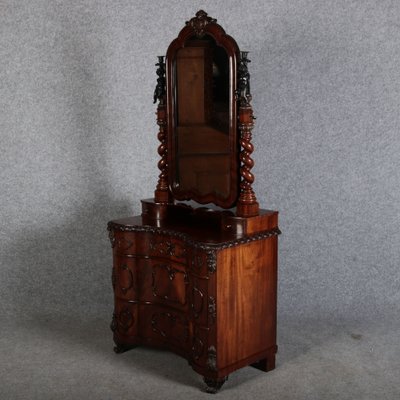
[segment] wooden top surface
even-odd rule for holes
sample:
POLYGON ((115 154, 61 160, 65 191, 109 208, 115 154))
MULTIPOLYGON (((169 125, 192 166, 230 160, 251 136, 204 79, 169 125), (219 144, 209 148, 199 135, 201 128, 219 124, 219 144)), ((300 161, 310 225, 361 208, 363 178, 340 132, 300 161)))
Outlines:
POLYGON ((212 245, 220 245, 229 242, 242 239, 251 238, 255 239, 280 234, 277 224, 277 211, 265 210, 260 210, 260 216, 253 218, 258 218, 259 222, 259 227, 258 232, 251 234, 244 234, 237 229, 232 231, 231 226, 237 221, 238 224, 243 223, 242 219, 229 215, 225 221, 226 216, 210 211, 204 210, 204 212, 198 212, 194 215, 183 215, 180 217, 176 215, 172 218, 156 219, 152 219, 145 216, 136 216, 113 220, 108 223, 108 229, 123 231, 141 231, 165 234, 170 234, 184 238, 190 239, 194 241, 212 245))

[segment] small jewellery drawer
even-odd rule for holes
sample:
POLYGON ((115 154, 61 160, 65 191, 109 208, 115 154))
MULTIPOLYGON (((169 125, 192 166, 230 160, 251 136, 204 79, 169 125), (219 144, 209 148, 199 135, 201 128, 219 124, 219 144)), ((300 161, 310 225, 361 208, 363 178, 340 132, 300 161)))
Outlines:
POLYGON ((109 236, 114 253, 114 254, 118 254, 122 255, 127 254, 135 254, 139 250, 138 245, 141 241, 141 236, 140 238, 141 233, 117 231, 112 230, 109 232, 109 236))
POLYGON ((186 263, 187 259, 187 249, 183 240, 167 235, 160 234, 151 235, 148 239, 148 250, 150 255, 154 257, 158 257, 167 258, 174 261, 182 263, 186 263))
POLYGON ((184 241, 171 235, 148 232, 135 232, 115 231, 111 230, 109 234, 114 253, 114 254, 123 255, 149 256, 166 258, 178 262, 185 263, 187 260, 187 251, 184 241))

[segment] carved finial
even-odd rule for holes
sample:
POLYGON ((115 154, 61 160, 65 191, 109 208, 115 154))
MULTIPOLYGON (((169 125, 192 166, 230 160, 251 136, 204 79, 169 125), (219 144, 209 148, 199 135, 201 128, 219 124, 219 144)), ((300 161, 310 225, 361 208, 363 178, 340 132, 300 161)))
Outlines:
POLYGON ((239 99, 242 104, 249 104, 252 98, 250 91, 250 76, 247 64, 252 61, 247 58, 248 52, 246 51, 242 51, 240 57, 239 65, 238 70, 238 84, 237 95, 239 99))
POLYGON ((191 19, 192 20, 186 22, 186 25, 190 25, 193 29, 195 32, 196 36, 200 38, 204 36, 205 33, 204 30, 207 25, 211 23, 216 23, 217 21, 216 19, 209 17, 207 13, 203 10, 199 10, 196 14, 196 16, 191 19))
POLYGON ((153 103, 154 103, 158 100, 163 103, 166 90, 165 69, 165 67, 164 56, 158 56, 159 62, 154 65, 158 66, 158 68, 156 72, 158 76, 157 80, 157 84, 154 93, 154 99, 153 103))

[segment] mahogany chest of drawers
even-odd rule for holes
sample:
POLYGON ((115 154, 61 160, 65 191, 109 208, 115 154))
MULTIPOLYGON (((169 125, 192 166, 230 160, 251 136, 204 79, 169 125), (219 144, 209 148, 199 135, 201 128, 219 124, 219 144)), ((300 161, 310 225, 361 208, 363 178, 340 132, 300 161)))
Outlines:
POLYGON ((251 220, 216 214, 215 218, 205 218, 198 212, 194 217, 189 210, 183 222, 175 217, 171 221, 149 218, 147 210, 151 206, 144 201, 143 215, 109 222, 108 227, 113 253, 112 283, 115 297, 114 312, 111 325, 117 352, 122 352, 138 345, 154 346, 168 349, 186 358, 193 369, 203 376, 209 391, 217 391, 232 371, 250 364, 266 371, 274 368, 276 349, 277 236, 280 232, 277 225, 277 212, 262 210, 252 226, 251 220))

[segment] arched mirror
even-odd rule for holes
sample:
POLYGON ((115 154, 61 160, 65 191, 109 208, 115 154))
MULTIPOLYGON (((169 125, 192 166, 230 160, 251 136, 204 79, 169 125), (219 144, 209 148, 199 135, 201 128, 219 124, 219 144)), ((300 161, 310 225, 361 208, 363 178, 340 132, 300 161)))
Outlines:
POLYGON ((201 203, 213 203, 225 208, 233 207, 238 196, 239 164, 238 140, 236 116, 237 112, 235 95, 236 91, 236 72, 238 49, 236 42, 223 31, 211 18, 199 15, 203 18, 203 24, 199 24, 199 17, 190 21, 171 44, 167 52, 166 62, 167 70, 167 110, 169 145, 169 183, 172 194, 178 201, 191 199, 201 203))
POLYGON ((258 204, 251 186, 254 178, 250 172, 253 162, 250 156, 253 149, 250 142, 253 123, 253 115, 250 103, 249 78, 247 70, 247 58, 241 54, 235 40, 225 33, 224 29, 203 11, 199 11, 185 26, 167 50, 165 66, 160 56, 158 73, 159 77, 154 100, 159 99, 158 120, 160 127, 159 139, 162 143, 159 148, 161 159, 159 166, 161 173, 155 196, 156 202, 168 202, 172 200, 193 200, 201 204, 213 203, 223 208, 237 207, 237 214, 243 216, 258 215, 258 204))

